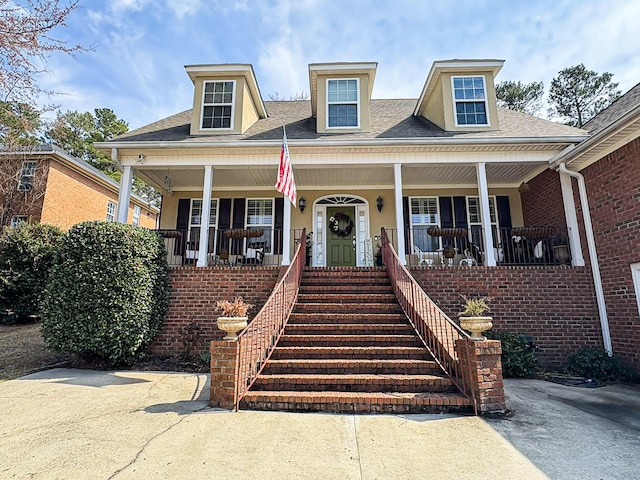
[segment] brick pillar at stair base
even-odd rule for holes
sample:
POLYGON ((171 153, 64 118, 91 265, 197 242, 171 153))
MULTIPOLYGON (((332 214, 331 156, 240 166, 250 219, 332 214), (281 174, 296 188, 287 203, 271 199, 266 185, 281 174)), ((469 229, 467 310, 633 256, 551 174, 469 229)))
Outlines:
POLYGON ((476 402, 478 413, 502 413, 506 411, 501 359, 502 350, 500 341, 494 340, 477 341, 469 340, 456 340, 456 349, 461 365, 462 372, 476 402))
POLYGON ((210 348, 211 358, 210 370, 211 369, 210 407, 216 407, 228 409, 233 409, 235 405, 237 387, 236 383, 237 379, 237 367, 239 359, 239 345, 238 341, 217 340, 211 342, 210 348))

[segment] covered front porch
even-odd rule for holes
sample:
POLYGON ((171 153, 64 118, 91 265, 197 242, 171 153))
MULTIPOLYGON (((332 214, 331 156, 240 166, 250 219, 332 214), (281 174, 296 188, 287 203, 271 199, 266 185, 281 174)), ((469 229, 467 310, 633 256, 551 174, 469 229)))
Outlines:
MULTIPOLYGON (((140 154, 144 159, 123 167, 123 186, 135 174, 163 191, 160 231, 166 238, 170 264, 175 265, 219 266, 254 265, 285 266, 290 263, 298 232, 305 228, 309 232, 306 243, 309 266, 368 266, 376 264, 381 229, 386 228, 399 255, 409 267, 565 264, 584 265, 570 176, 549 171, 550 147, 540 145, 531 152, 473 153, 486 161, 470 162, 468 148, 455 154, 435 152, 425 147, 420 148, 421 154, 403 158, 402 163, 388 163, 392 158, 379 152, 353 157, 353 148, 345 148, 350 163, 344 165, 339 151, 301 153, 295 156, 294 169, 298 191, 298 203, 294 207, 274 189, 276 169, 272 161, 249 165, 249 159, 226 156, 214 159, 197 155, 190 166, 179 165, 168 151, 153 157, 140 154), (563 203, 530 205, 540 201, 538 195, 527 201, 527 183, 543 172, 560 179, 563 203), (531 209, 549 210, 549 216, 537 213, 534 223, 528 219, 531 209)), ((122 188, 119 205, 125 203, 129 190, 122 188)))

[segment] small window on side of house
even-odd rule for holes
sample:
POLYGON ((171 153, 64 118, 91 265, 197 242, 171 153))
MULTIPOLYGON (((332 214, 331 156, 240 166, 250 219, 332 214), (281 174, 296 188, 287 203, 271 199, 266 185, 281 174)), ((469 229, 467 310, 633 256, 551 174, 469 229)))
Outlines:
POLYGON ((137 205, 134 205, 133 212, 133 225, 138 226, 140 225, 141 211, 141 207, 137 205))
POLYGON ((631 271, 634 287, 638 312, 640 315, 640 263, 631 264, 631 271))
POLYGON ((18 184, 18 191, 29 191, 33 189, 33 183, 37 166, 37 161, 23 161, 22 166, 20 177, 18 184))
POLYGON ((26 224, 29 218, 25 215, 15 215, 17 216, 12 216, 10 224, 11 229, 12 228, 17 228, 24 224, 26 224))
POLYGON ((116 209, 117 205, 115 202, 109 201, 108 200, 106 219, 106 221, 115 221, 116 215, 116 209))
POLYGON ((484 76, 470 76, 466 77, 452 77, 452 90, 453 94, 455 122, 456 126, 467 126, 471 125, 488 126, 489 122, 487 98, 484 76))
POLYGON ((205 81, 203 85, 203 99, 201 121, 201 129, 206 130, 231 130, 233 127, 235 87, 235 81, 205 81))

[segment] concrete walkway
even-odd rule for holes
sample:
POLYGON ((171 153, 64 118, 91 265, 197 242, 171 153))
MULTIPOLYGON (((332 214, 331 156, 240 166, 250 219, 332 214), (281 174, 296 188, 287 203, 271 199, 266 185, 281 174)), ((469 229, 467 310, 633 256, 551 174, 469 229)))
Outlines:
MULTIPOLYGON (((190 479, 195 478, 240 479, 525 479, 552 478, 640 478, 637 461, 624 470, 623 464, 639 451, 637 425, 603 433, 600 428, 610 429, 608 424, 598 424, 566 455, 586 454, 591 446, 613 452, 609 436, 616 436, 618 457, 607 457, 607 475, 592 476, 591 463, 582 463, 580 475, 574 476, 573 460, 565 458, 567 476, 556 476, 558 461, 564 456, 556 445, 578 440, 569 433, 572 423, 590 421, 594 415, 551 397, 527 411, 529 388, 543 396, 546 388, 568 389, 587 396, 605 389, 587 390, 534 381, 508 382, 508 401, 513 403, 515 414, 509 421, 447 415, 361 416, 347 415, 232 412, 207 408, 208 388, 207 375, 137 372, 101 372, 81 370, 55 369, 0 384, 0 478, 24 479, 190 479), (554 428, 545 432, 540 425, 551 411, 554 428), (574 409, 575 415, 568 415, 564 409, 574 409)), ((639 391, 633 393, 637 405, 639 391)), ((599 462, 592 454, 590 462, 599 462)))

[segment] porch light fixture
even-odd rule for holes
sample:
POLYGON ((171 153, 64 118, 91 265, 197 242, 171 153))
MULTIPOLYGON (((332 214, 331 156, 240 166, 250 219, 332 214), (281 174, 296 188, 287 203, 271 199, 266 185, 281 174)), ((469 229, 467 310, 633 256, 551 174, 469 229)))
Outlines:
POLYGON ((383 198, 380 196, 378 196, 376 200, 377 209, 380 213, 382 210, 384 205, 383 202, 383 198))
POLYGON ((173 192, 171 184, 171 178, 168 171, 164 178, 163 183, 163 187, 165 195, 170 196, 174 193, 173 192))
POLYGON ((136 163, 142 164, 144 163, 146 159, 146 155, 142 154, 139 154, 136 160, 136 163))
POLYGON ((301 197, 298 202, 298 205, 301 213, 303 213, 306 207, 306 201, 304 197, 301 197))

